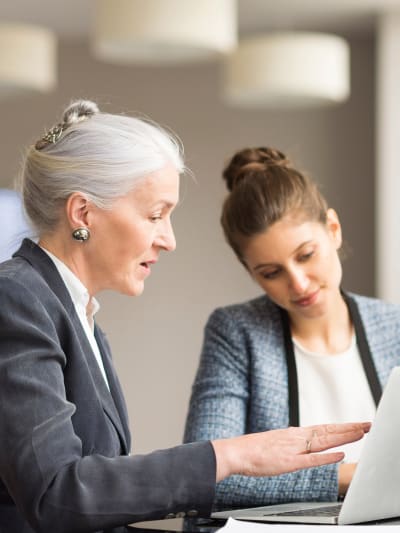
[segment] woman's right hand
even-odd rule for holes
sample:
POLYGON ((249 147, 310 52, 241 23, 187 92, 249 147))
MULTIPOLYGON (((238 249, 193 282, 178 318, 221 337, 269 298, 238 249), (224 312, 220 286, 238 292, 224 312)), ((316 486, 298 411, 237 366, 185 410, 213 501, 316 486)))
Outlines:
POLYGON ((355 471, 357 464, 355 463, 344 463, 339 466, 338 475, 339 495, 344 496, 347 491, 355 471))
POLYGON ((217 470, 216 478, 217 482, 231 475, 236 474, 251 476, 273 476, 306 468, 319 466, 340 461, 344 458, 344 452, 317 453, 319 452, 361 439, 369 430, 371 425, 369 422, 361 423, 331 424, 302 427, 292 427, 244 435, 231 438, 211 441, 216 454, 217 470))

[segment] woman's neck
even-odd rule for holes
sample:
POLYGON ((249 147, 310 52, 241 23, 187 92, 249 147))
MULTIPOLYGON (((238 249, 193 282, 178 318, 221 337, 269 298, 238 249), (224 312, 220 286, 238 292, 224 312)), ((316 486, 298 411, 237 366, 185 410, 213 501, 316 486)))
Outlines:
POLYGON ((347 305, 339 291, 337 297, 332 301, 328 311, 321 317, 311 319, 289 316, 290 320, 292 337, 300 343, 303 347, 312 352, 330 355, 341 353, 349 348, 354 330, 349 311, 347 305))
POLYGON ((37 244, 55 256, 67 266, 83 284, 87 289, 90 295, 93 296, 94 292, 90 282, 91 278, 90 278, 83 252, 83 245, 74 246, 67 244, 69 240, 60 235, 59 237, 51 235, 49 236, 42 236, 37 244))

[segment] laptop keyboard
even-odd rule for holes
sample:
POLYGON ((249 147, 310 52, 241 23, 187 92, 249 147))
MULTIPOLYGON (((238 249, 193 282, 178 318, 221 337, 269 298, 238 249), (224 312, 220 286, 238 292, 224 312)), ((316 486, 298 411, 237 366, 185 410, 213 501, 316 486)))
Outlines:
MULTIPOLYGON (((324 507, 324 506, 308 509, 301 509, 297 510, 274 513, 274 516, 336 516, 339 514, 342 504, 336 504, 338 505, 324 507)), ((269 516, 267 514, 263 516, 269 516)))

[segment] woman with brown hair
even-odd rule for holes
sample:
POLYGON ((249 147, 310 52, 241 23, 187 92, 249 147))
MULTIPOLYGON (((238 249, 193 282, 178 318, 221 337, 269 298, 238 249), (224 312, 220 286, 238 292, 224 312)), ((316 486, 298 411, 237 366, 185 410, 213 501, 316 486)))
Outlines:
MULTIPOLYGON (((331 209, 313 181, 294 167, 283 153, 271 148, 246 148, 233 156, 223 173, 229 192, 223 206, 221 220, 226 239, 239 260, 265 294, 248 302, 217 309, 208 320, 199 368, 194 383, 185 432, 185 442, 219 438, 286 427, 325 422, 333 423, 373 418, 380 395, 392 367, 400 364, 400 307, 377 300, 344 292, 341 288, 342 268, 338 252, 342 243, 341 227, 337 213, 331 209)), ((299 500, 333 501, 346 492, 361 450, 361 442, 345 446, 346 462, 275 477, 251 478, 232 476, 218 484, 215 503, 221 507, 248 506, 299 500)))

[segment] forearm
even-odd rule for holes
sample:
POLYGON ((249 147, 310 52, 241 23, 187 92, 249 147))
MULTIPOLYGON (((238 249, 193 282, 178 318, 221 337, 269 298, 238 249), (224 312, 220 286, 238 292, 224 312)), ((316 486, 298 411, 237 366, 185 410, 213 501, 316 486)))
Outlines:
POLYGON ((146 455, 128 456, 109 459, 99 456, 90 456, 79 460, 60 470, 40 500, 40 505, 35 505, 33 501, 25 511, 37 531, 49 532, 56 523, 60 533, 74 531, 97 531, 137 521, 164 518, 170 513, 195 511, 201 516, 209 516, 214 496, 215 460, 212 448, 208 443, 198 443, 157 451, 146 455))

